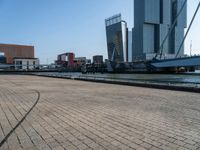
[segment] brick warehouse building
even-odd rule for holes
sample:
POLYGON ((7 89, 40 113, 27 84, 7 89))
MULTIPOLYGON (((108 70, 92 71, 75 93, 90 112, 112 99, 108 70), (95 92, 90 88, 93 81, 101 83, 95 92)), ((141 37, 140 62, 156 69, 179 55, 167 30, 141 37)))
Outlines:
POLYGON ((12 58, 34 58, 34 46, 17 45, 12 44, 0 44, 0 53, 4 53, 4 55, 6 58, 6 63, 8 64, 12 64, 14 63, 14 59, 12 58))

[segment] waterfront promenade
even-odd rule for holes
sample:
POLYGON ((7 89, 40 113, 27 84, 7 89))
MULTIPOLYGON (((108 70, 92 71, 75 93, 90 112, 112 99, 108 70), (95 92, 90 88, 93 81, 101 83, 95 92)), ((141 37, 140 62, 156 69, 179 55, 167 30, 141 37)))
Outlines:
POLYGON ((71 150, 75 149, 85 150, 90 149, 99 150, 107 149, 111 150, 120 149, 126 150, 131 149, 137 149, 142 150, 148 149, 152 150, 167 149, 172 150, 178 149, 183 150, 187 149, 192 150, 196 150, 200 149, 200 94, 196 93, 182 92, 127 86, 88 82, 71 80, 31 76, 13 75, 0 75, 0 142, 23 117, 34 104, 37 100, 38 94, 35 90, 40 93, 40 97, 39 101, 31 113, 27 117, 11 135, 0 150, 38 150, 64 150, 62 149, 71 150))

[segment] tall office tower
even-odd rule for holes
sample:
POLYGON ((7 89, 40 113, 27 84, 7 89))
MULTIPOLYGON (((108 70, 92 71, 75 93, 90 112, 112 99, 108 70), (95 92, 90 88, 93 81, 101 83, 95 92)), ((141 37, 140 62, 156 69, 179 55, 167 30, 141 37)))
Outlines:
POLYGON ((123 62, 127 62, 128 60, 128 32, 127 23, 121 19, 121 14, 119 14, 114 16, 113 16, 105 20, 106 28, 107 41, 108 57, 109 60, 118 63, 123 62))
POLYGON ((132 31, 128 31, 128 62, 133 62, 132 57, 132 31))
MULTIPOLYGON (((160 47, 164 39, 171 27, 183 5, 185 0, 134 0, 134 17, 133 40, 133 60, 149 60, 154 57, 156 53, 159 53, 160 47)), ((176 25, 170 36, 167 39, 163 47, 163 58, 170 58, 174 57, 178 50, 182 40, 184 36, 184 30, 187 25, 187 6, 186 4, 180 15, 176 23, 176 25)), ((184 46, 183 46, 178 56, 184 56, 184 46)))

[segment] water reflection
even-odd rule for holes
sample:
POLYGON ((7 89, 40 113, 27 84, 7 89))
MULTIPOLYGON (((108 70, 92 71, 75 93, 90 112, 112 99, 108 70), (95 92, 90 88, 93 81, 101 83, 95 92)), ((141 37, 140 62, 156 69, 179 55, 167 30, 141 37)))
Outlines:
POLYGON ((149 81, 161 82, 178 83, 187 83, 200 84, 200 73, 199 75, 200 71, 195 74, 178 74, 180 75, 174 74, 98 74, 100 73, 94 74, 90 74, 72 73, 42 73, 45 74, 50 74, 62 76, 69 76, 69 75, 74 77, 78 77, 82 76, 91 77, 105 78, 114 79, 128 80, 149 81))

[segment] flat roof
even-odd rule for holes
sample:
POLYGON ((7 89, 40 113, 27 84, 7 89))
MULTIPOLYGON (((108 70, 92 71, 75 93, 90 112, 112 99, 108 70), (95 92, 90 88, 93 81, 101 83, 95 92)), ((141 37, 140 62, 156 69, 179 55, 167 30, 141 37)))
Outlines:
POLYGON ((26 45, 14 44, 6 44, 0 43, 0 46, 18 46, 31 47, 35 47, 32 45, 26 45))
POLYGON ((35 59, 35 60, 40 58, 29 58, 17 57, 12 58, 15 59, 35 59))
POLYGON ((105 18, 105 22, 106 26, 110 26, 114 24, 122 22, 121 15, 122 14, 117 14, 113 16, 106 19, 105 18))

